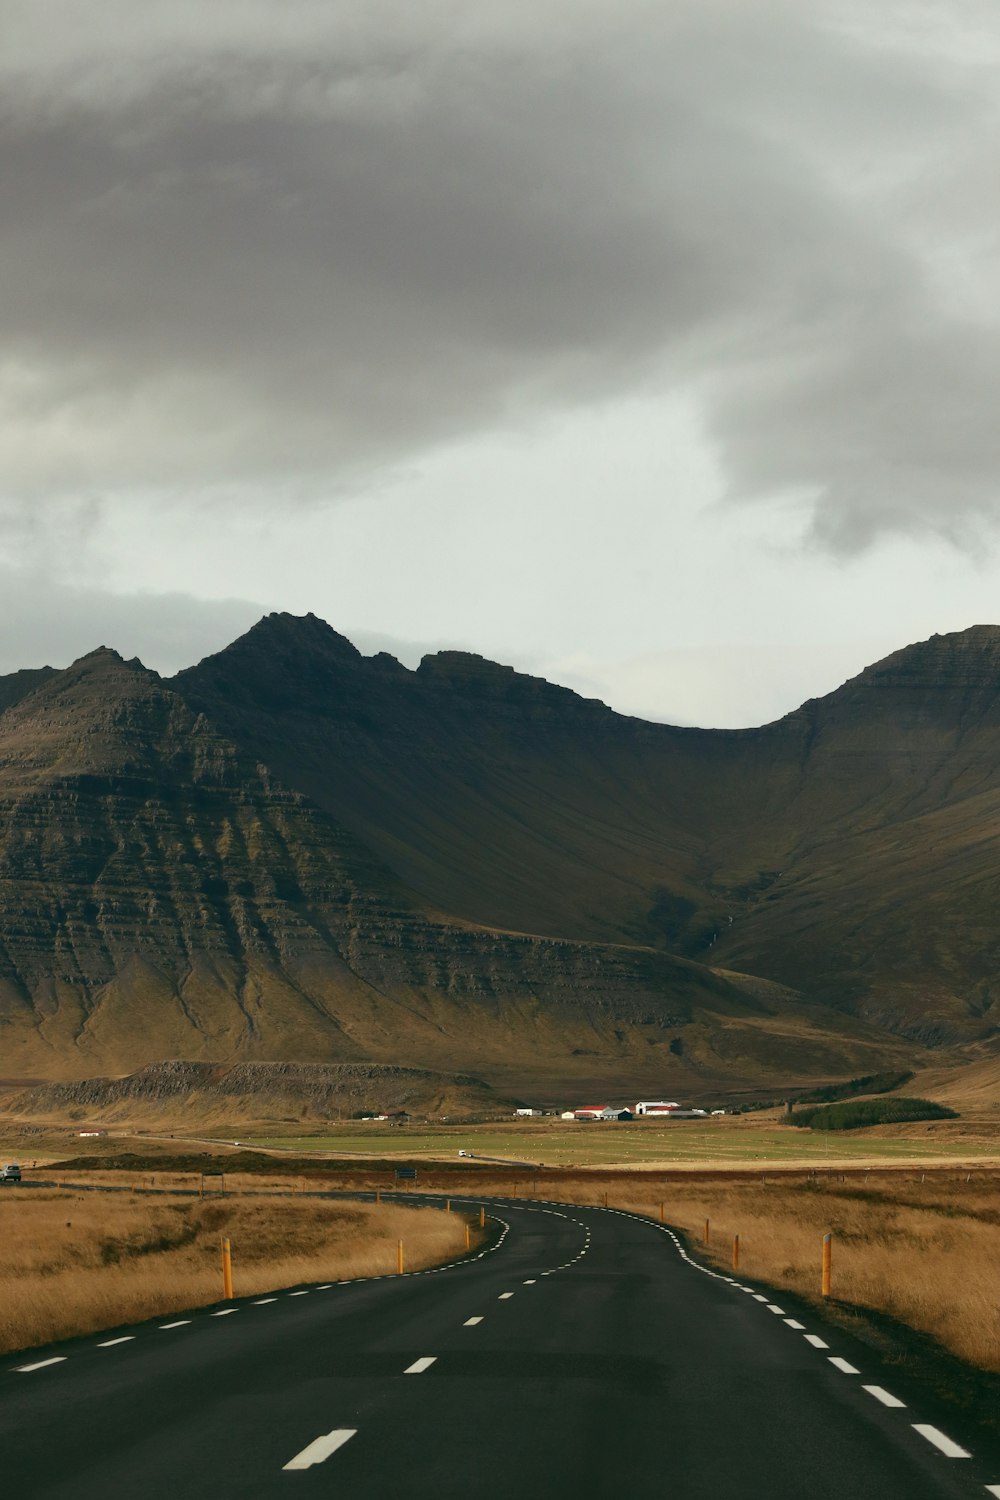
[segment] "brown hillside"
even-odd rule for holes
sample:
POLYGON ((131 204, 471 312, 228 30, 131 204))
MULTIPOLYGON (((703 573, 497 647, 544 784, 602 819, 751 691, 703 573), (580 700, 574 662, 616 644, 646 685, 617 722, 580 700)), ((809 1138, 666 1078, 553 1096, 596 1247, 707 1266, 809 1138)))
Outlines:
POLYGON ((871 1069, 887 1051, 877 1032, 810 1010, 793 994, 647 947, 491 930, 434 917, 323 807, 273 774, 254 745, 238 745, 155 675, 103 648, 51 677, 0 716, 0 1050, 3 1075, 66 1078, 139 1067, 154 1058, 385 1063, 464 1072, 541 1087, 572 1079, 650 1084, 663 1078, 723 1080, 778 1070, 782 1076, 871 1069))
POLYGON ((984 626, 899 651, 833 693, 762 729, 732 732, 685 730, 625 718, 568 691, 459 652, 439 653, 411 673, 386 656, 367 659, 315 617, 270 616, 232 646, 175 679, 181 695, 345 826, 432 907, 481 923, 573 938, 646 944, 769 978, 893 1031, 936 1045, 991 1033, 997 962, 1000 837, 1000 629, 984 626))

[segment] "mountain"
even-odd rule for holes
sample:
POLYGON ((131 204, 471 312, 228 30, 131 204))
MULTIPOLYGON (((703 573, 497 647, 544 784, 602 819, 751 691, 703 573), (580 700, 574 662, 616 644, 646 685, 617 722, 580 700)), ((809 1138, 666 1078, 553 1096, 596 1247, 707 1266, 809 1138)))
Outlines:
POLYGON ((204 1065, 255 1063, 404 1066, 434 1075, 470 1073, 508 1094, 642 1087, 689 1093, 867 1073, 993 1037, 1000 864, 1000 628, 984 626, 903 649, 830 694, 759 730, 709 731, 643 723, 554 685, 463 652, 437 652, 411 672, 385 653, 367 658, 320 619, 270 614, 232 645, 168 681, 103 647, 69 667, 0 678, 0 1076, 70 1079, 136 1069, 168 1056, 204 1065))
POLYGON ((697 1069, 711 1078, 731 1076, 737 1059, 773 1056, 785 1067, 825 1065, 826 1051, 866 1059, 877 1040, 826 1021, 814 1037, 786 992, 651 948, 484 928, 434 914, 318 802, 274 773, 257 751, 221 731, 195 703, 140 665, 103 648, 44 681, 0 715, 0 1052, 5 1076, 69 1077, 131 1069, 158 1058, 404 1063, 431 1070, 466 1071, 471 1059, 492 1081, 626 1078, 644 1082, 697 1069))
POLYGON ((906 648, 774 724, 744 731, 704 731, 644 723, 477 657, 451 652, 426 657, 414 673, 385 657, 366 659, 319 620, 270 616, 231 647, 177 677, 177 690, 353 832, 428 904, 475 922, 586 940, 651 945, 701 962, 762 975, 891 1032, 934 1044, 960 1041, 990 1032, 1000 934, 995 914, 1000 860, 1000 628, 983 626, 906 648))

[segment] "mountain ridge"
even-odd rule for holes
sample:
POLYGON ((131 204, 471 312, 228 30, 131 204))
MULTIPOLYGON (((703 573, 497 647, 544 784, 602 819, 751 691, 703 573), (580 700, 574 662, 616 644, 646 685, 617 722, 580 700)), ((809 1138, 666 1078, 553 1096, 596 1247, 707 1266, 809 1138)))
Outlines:
POLYGON ((517 1095, 517 1082, 719 1087, 765 1077, 830 1077, 913 1061, 922 1049, 960 1046, 992 1037, 1000 931, 992 916, 1000 866, 1000 629, 981 626, 902 649, 828 694, 759 729, 711 730, 648 723, 469 652, 432 652, 412 671, 383 652, 369 658, 319 618, 274 613, 221 651, 166 680, 104 646, 66 667, 0 678, 0 1042, 6 1075, 68 1077, 176 1056, 215 1062, 408 1063, 431 1071, 470 1072, 517 1095))

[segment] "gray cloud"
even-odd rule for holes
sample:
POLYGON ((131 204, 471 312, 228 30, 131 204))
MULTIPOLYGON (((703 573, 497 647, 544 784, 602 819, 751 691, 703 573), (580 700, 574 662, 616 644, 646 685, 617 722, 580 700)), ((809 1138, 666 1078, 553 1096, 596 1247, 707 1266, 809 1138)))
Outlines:
POLYGON ((855 3, 719 0, 511 3, 479 17, 453 0, 212 4, 13 0, 0 74, 4 196, 0 244, 0 451, 8 497, 36 502, 136 492, 248 501, 256 493, 306 500, 329 496, 446 438, 658 382, 699 387, 732 500, 797 495, 817 545, 856 551, 887 531, 932 532, 963 542, 994 512, 1000 442, 991 399, 1000 367, 995 325, 997 227, 988 153, 997 111, 973 62, 1000 27, 978 3, 958 12, 952 27, 915 0, 875 17, 855 3), (969 58, 972 11, 983 35, 969 58))

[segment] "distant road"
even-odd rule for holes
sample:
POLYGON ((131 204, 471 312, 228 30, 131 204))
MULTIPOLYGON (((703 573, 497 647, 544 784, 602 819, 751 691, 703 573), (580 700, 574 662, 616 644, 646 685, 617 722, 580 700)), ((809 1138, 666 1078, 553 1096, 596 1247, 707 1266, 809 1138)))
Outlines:
POLYGON ((306 1287, 245 1300, 0 1359, 0 1436, 4 1495, 19 1500, 214 1500, 334 1496, 349 1500, 572 1500, 621 1496, 639 1500, 901 1500, 1000 1495, 1000 1463, 907 1389, 900 1377, 850 1340, 749 1286, 694 1266, 667 1230, 612 1210, 497 1201, 490 1210, 511 1228, 496 1249, 450 1268, 362 1282, 306 1287))

